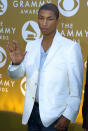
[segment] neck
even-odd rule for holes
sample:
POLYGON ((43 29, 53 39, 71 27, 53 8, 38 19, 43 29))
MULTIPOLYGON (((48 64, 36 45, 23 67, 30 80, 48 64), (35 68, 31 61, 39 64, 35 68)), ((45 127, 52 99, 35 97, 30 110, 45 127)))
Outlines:
POLYGON ((56 29, 54 32, 49 34, 50 35, 44 35, 43 38, 42 45, 44 50, 46 51, 51 45, 56 32, 56 29))

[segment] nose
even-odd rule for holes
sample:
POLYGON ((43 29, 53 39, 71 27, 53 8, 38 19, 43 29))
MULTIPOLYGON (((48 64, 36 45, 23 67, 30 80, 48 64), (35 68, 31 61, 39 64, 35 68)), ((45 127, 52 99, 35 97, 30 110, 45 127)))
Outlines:
POLYGON ((47 20, 45 18, 43 21, 43 25, 47 25, 47 20))

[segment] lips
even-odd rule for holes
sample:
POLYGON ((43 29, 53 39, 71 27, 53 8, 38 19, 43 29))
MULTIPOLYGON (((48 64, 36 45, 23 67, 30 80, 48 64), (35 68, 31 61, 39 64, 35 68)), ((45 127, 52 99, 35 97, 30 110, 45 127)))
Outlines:
POLYGON ((41 31, 45 32, 46 31, 49 29, 45 28, 41 28, 41 31))

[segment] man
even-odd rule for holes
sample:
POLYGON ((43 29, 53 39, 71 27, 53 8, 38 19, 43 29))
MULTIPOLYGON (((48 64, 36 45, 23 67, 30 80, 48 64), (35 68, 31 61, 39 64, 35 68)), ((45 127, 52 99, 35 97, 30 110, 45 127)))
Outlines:
POLYGON ((88 58, 87 60, 87 65, 86 78, 86 82, 84 92, 84 98, 82 110, 83 119, 83 123, 82 127, 84 128, 84 131, 88 131, 88 58))
POLYGON ((11 58, 12 60, 12 64, 10 64, 8 70, 8 74, 13 78, 18 78, 23 77, 25 73, 26 75, 26 91, 24 108, 23 115, 22 123, 25 124, 28 122, 28 131, 67 131, 70 121, 74 122, 77 116, 79 109, 81 97, 82 87, 83 72, 82 61, 82 57, 81 52, 80 45, 66 38, 62 37, 58 31, 56 29, 58 24, 59 18, 59 13, 58 9, 55 4, 49 3, 51 4, 46 4, 42 6, 39 10, 38 15, 38 23, 43 36, 42 38, 29 42, 26 47, 26 51, 22 54, 20 53, 17 42, 13 41, 14 45, 12 49, 9 44, 9 42, 7 47, 11 58))

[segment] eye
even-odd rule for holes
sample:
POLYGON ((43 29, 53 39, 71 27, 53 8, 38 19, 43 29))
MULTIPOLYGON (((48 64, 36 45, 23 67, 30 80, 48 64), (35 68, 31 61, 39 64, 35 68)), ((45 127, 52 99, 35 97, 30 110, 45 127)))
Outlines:
POLYGON ((22 94, 25 96, 26 86, 26 77, 24 77, 21 82, 20 86, 22 94))
POLYGON ((5 64, 7 60, 7 56, 5 51, 1 46, 0 48, 0 68, 2 68, 5 64))
POLYGON ((38 17, 38 19, 43 20, 45 18, 41 17, 38 17))
POLYGON ((47 20, 56 20, 54 18, 50 18, 47 20))
POLYGON ((72 0, 61 0, 61 2, 59 4, 61 8, 65 11, 71 11, 75 9, 78 5, 78 2, 75 0, 76 1, 72 0))

